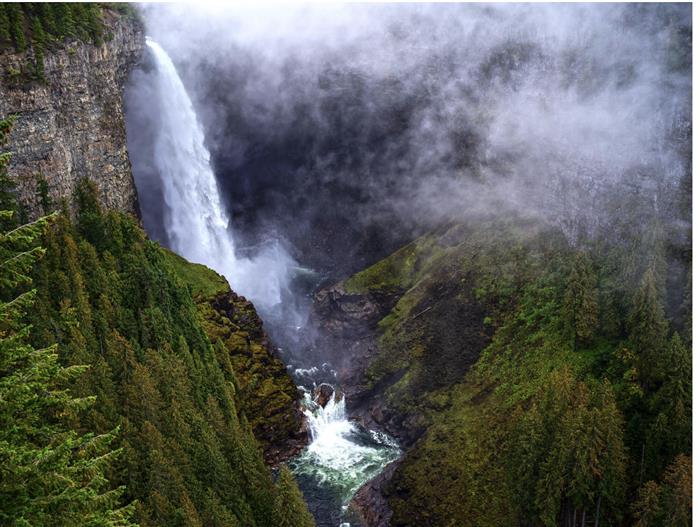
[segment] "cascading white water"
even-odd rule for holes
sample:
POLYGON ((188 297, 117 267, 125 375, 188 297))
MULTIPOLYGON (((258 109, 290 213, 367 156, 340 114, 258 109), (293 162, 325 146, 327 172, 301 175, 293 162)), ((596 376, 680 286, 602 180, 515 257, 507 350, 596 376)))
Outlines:
POLYGON ((291 270, 295 264, 289 255, 276 243, 269 244, 253 258, 236 258, 234 240, 229 228, 229 222, 210 162, 210 155, 205 145, 203 129, 198 120, 191 101, 172 61, 164 49, 148 37, 146 41, 156 62, 156 86, 159 109, 159 125, 155 139, 154 160, 162 185, 166 210, 164 222, 170 248, 188 260, 206 265, 225 276, 234 289, 253 300, 258 307, 270 309, 281 302, 282 292, 288 285, 291 270))
POLYGON ((379 473, 385 465, 400 455, 399 445, 383 433, 367 431, 347 419, 344 396, 333 393, 324 408, 314 401, 310 392, 305 391, 304 407, 311 434, 312 441, 298 458, 294 461, 293 466, 296 473, 313 477, 318 483, 336 490, 343 505, 347 503, 361 485, 379 473))

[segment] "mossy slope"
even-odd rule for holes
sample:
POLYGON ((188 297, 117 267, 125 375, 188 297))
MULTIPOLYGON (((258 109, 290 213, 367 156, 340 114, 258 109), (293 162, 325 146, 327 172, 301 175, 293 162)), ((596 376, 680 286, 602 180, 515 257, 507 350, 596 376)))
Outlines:
MULTIPOLYGON (((585 514, 592 523, 598 503, 600 525, 615 525, 633 520, 639 505, 639 479, 671 481, 659 495, 684 494, 686 488, 666 472, 688 474, 690 400, 687 394, 666 400, 670 385, 689 386, 689 370, 682 374, 671 362, 687 363, 690 349, 664 332, 656 336, 661 350, 668 355, 666 381, 644 382, 637 374, 645 352, 635 348, 635 330, 629 319, 640 278, 649 262, 665 258, 658 244, 637 245, 634 251, 614 250, 599 240, 575 248, 558 230, 533 223, 498 221, 473 228, 457 225, 431 233, 345 282, 346 288, 355 292, 399 291, 399 301, 380 323, 379 351, 365 373, 365 390, 379 394, 374 402, 383 406, 389 428, 414 444, 392 478, 387 492, 395 526, 530 525, 570 524, 574 516, 585 514), (578 338, 571 306, 572 283, 582 260, 590 267, 593 332, 584 339, 578 338), (660 432, 651 432, 653 422, 667 421, 666 412, 681 416, 669 436, 676 437, 673 448, 658 445, 660 432)), ((687 518, 688 500, 675 503, 687 518)))
POLYGON ((251 302, 233 292, 224 277, 203 265, 192 263, 166 249, 162 249, 177 276, 187 285, 195 300, 203 328, 217 352, 227 354, 236 380, 239 403, 249 420, 256 438, 261 442, 268 460, 274 463, 294 452, 292 444, 303 440, 302 425, 302 415, 298 407, 298 391, 281 360, 274 355, 264 330, 262 322, 251 302))

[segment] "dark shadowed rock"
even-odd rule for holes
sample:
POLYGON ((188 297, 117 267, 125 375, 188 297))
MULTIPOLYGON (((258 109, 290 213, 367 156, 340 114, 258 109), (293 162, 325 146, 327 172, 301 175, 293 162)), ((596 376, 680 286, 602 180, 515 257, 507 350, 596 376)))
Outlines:
POLYGON ((394 304, 398 296, 378 293, 364 293, 356 294, 347 292, 341 284, 337 284, 321 290, 314 295, 314 306, 315 314, 323 330, 336 337, 357 338, 367 335, 386 314, 394 304))
POLYGON ((385 494, 385 490, 401 460, 399 459, 387 465, 379 475, 362 486, 355 495, 349 506, 352 510, 355 516, 359 518, 363 523, 365 527, 388 527, 390 523, 392 512, 385 494))
POLYGON ((314 393, 314 401, 319 405, 324 408, 328 403, 334 395, 335 391, 333 387, 334 386, 324 383, 315 388, 314 393))

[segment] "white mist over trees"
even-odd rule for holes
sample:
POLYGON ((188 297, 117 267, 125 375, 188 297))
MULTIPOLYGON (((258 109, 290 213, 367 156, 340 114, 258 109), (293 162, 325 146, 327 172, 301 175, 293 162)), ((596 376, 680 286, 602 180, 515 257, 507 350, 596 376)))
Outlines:
MULTIPOLYGON (((594 231, 618 231, 622 209, 639 224, 661 215, 679 240, 687 236, 690 216, 680 217, 690 179, 690 8, 686 5, 477 5, 325 5, 258 7, 177 4, 148 6, 144 12, 148 31, 171 54, 201 119, 215 172, 234 222, 246 244, 278 237, 291 241, 293 255, 300 261, 342 274, 370 263, 425 230, 445 221, 514 213, 556 222, 573 241, 594 231)), ((140 157, 137 144, 131 158, 140 157)))

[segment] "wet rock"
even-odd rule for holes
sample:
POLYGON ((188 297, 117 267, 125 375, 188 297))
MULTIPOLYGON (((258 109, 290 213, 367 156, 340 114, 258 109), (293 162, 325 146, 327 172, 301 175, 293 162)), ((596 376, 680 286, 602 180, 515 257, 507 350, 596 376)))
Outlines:
POLYGON ((334 395, 335 392, 334 387, 328 384, 324 383, 315 388, 314 393, 314 400, 317 404, 323 408, 325 408, 328 403, 334 395))
POLYGON ((365 527, 388 527, 390 523, 392 512, 386 497, 386 489, 391 479, 401 460, 399 459, 387 465, 379 475, 362 486, 355 495, 349 505, 355 516, 359 518, 365 527))
POLYGON ((371 332, 391 308, 397 299, 396 295, 377 293, 370 293, 356 294, 347 292, 340 283, 331 287, 320 290, 314 296, 314 315, 321 328, 329 334, 337 337, 352 338, 361 338, 371 332))

